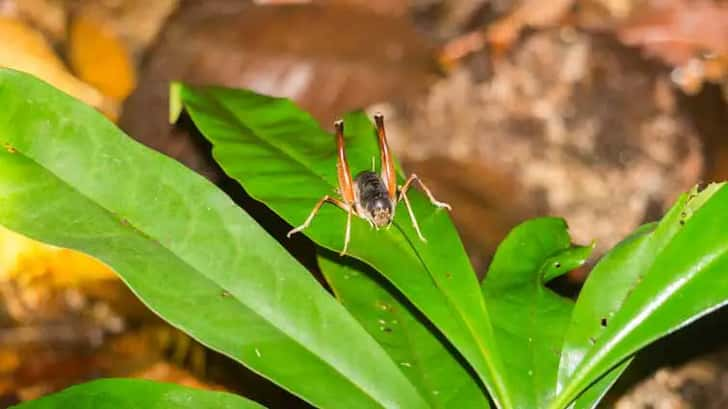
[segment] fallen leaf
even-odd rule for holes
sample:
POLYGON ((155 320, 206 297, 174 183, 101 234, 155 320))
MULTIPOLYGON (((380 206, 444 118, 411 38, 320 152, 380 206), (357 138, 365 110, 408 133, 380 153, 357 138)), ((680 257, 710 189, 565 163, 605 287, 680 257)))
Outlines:
POLYGON ((649 5, 641 10, 635 17, 618 29, 617 34, 621 41, 629 45, 642 47, 648 55, 654 56, 673 66, 681 66, 688 63, 690 59, 707 51, 713 54, 724 55, 728 54, 728 5, 711 1, 673 0, 665 3, 653 1, 654 5, 649 5))
POLYGON ((121 39, 108 25, 103 19, 87 13, 76 16, 71 24, 68 48, 68 56, 73 69, 81 79, 94 86, 106 95, 120 101, 124 100, 133 90, 136 84, 136 73, 132 59, 125 45, 121 39))
POLYGON ((42 35, 17 19, 0 16, 0 58, 0 66, 27 72, 40 78, 69 94, 100 110, 109 116, 116 117, 118 106, 97 90, 70 74, 42 35))

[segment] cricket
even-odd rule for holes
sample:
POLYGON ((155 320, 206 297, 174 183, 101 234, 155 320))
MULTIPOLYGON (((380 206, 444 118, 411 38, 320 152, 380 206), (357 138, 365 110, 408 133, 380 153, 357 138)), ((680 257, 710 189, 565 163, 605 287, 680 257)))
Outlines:
POLYGON ((411 174, 402 186, 397 185, 394 163, 387 141, 383 115, 377 112, 374 116, 376 126, 380 157, 381 171, 378 175, 374 170, 361 172, 353 179, 346 159, 343 121, 339 120, 334 123, 337 148, 337 159, 338 191, 340 198, 324 195, 315 205, 304 223, 288 232, 288 237, 303 230, 309 226, 324 203, 332 203, 347 213, 347 220, 344 236, 344 245, 340 255, 346 254, 350 240, 352 214, 366 220, 374 229, 389 228, 393 221, 397 205, 400 201, 404 201, 406 207, 413 226, 420 240, 426 242, 426 238, 422 234, 406 193, 416 180, 434 206, 451 210, 451 206, 446 203, 436 200, 430 190, 415 173, 411 174))

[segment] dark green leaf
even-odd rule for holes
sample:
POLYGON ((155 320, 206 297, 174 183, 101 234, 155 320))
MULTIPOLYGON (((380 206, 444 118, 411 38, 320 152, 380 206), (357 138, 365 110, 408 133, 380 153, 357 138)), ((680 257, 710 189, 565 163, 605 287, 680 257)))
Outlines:
POLYGON ((480 409, 489 407, 489 403, 476 378, 471 374, 460 360, 458 355, 436 332, 412 306, 399 300, 400 295, 374 271, 369 267, 351 258, 342 258, 329 251, 319 256, 319 264, 323 274, 338 299, 347 309, 382 346, 412 382, 428 400, 433 408, 466 408, 480 409))
POLYGON ((155 382, 137 379, 102 379, 71 387, 60 392, 12 407, 16 409, 135 409, 141 408, 148 409, 263 409, 263 406, 236 395, 228 393, 202 390, 185 387, 175 384, 155 382))
POLYGON ((0 224, 36 239, 85 252, 108 264, 153 311, 206 345, 229 356, 319 407, 428 407, 426 402, 381 348, 345 310, 329 296, 301 265, 219 189, 178 163, 131 140, 97 112, 35 78, 10 70, 0 70, 0 147, 0 190, 0 224))
MULTIPOLYGON (((172 102, 180 100, 200 130, 213 144, 213 155, 227 174, 239 181, 250 195, 264 203, 292 225, 299 225, 305 220, 314 204, 325 194, 335 194, 337 186, 335 143, 332 135, 321 130, 314 120, 287 100, 258 95, 248 91, 217 88, 197 88, 177 84, 173 89, 172 102)), ((510 408, 509 395, 505 389, 500 359, 496 350, 488 314, 474 272, 446 210, 435 208, 414 188, 409 194, 423 234, 431 241, 425 243, 420 241, 412 228, 403 205, 398 209, 392 229, 375 231, 364 221, 357 218, 353 221, 349 254, 378 270, 429 319, 465 357, 488 387, 499 407, 510 408)), ((348 159, 354 174, 371 168, 372 157, 379 157, 373 125, 360 113, 346 116, 345 121, 348 159)), ((305 233, 322 247, 338 251, 342 248, 346 216, 340 209, 326 204, 305 233)))
MULTIPOLYGON (((631 238, 601 263, 607 263, 596 279, 606 287, 587 292, 578 301, 584 305, 579 314, 575 311, 572 338, 572 353, 561 363, 567 374, 561 374, 562 391, 550 407, 557 408, 564 407, 589 385, 599 379, 609 370, 649 343, 724 305, 728 296, 728 188, 722 185, 712 185, 703 192, 683 196, 653 231, 646 228, 631 238), (580 351, 581 335, 597 333, 594 345, 580 351), (608 286, 603 277, 606 272, 616 272, 609 280, 616 280, 618 284, 608 286), (611 306, 602 302, 602 298, 609 298, 611 306), (616 292, 618 296, 611 295, 610 291, 616 292)), ((585 285, 590 286, 591 277, 585 285)))
POLYGON ((512 230, 498 248, 482 286, 483 292, 488 303, 496 336, 506 367, 510 391, 514 394, 515 408, 543 408, 554 395, 561 347, 565 330, 569 320, 573 304, 571 300, 563 298, 544 286, 546 281, 581 266, 590 254, 592 247, 572 246, 566 225, 562 219, 552 218, 541 218, 524 222, 512 230))

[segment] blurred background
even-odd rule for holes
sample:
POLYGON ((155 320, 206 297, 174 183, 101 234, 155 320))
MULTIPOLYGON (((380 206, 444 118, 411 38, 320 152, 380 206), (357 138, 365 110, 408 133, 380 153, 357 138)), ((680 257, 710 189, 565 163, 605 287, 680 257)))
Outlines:
MULTIPOLYGON (((419 173, 441 199, 454 205, 452 214, 477 272, 482 275, 498 242, 522 219, 542 215, 564 216, 577 243, 596 241, 599 255, 642 223, 658 219, 678 194, 699 183, 728 178, 728 0, 155 0, 0 0, 0 65, 33 73, 98 109, 136 139, 183 162, 221 186, 277 236, 287 229, 262 206, 251 201, 210 159, 209 148, 187 120, 175 128, 167 124, 167 95, 169 80, 240 87, 294 99, 327 127, 344 112, 360 108, 384 113, 392 147, 408 171, 419 173)), ((304 403, 164 324, 145 308, 106 267, 78 253, 37 243, 0 228, 0 407, 102 376, 133 376, 238 392, 274 407, 307 407, 304 403)), ((603 405, 621 408, 728 408, 728 316, 720 312, 647 349, 603 405)), ((574 272, 554 285, 565 294, 575 295, 589 267, 574 272)), ((302 237, 296 239, 291 251, 310 265, 311 244, 302 237)))

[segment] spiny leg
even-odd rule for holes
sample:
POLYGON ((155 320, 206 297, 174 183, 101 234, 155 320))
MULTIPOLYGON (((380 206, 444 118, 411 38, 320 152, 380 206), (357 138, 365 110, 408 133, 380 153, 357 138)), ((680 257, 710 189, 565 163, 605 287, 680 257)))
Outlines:
POLYGON ((414 181, 417 181, 421 187, 428 197, 432 204, 440 208, 447 208, 448 210, 452 210, 452 207, 447 203, 436 200, 433 195, 429 189, 420 179, 416 174, 411 174, 406 182, 400 190, 400 194, 399 201, 406 197, 406 193, 409 189, 414 181))
POLYGON ((425 237, 422 234, 415 216, 410 204, 408 197, 403 194, 399 196, 405 203, 407 209, 414 228, 416 231, 419 237, 423 242, 427 241, 425 237))

